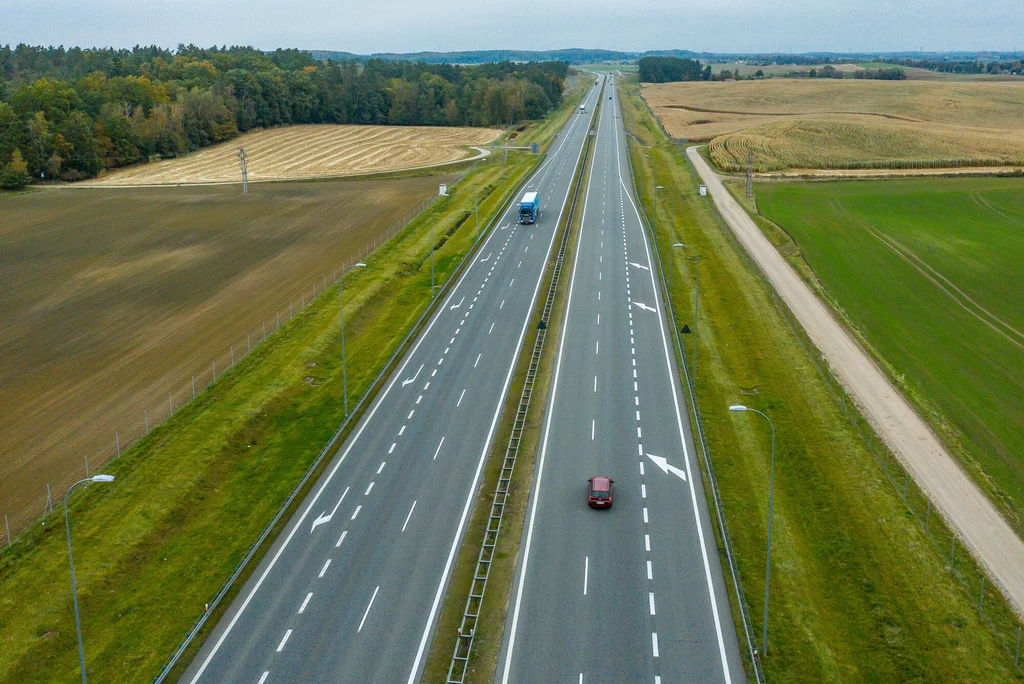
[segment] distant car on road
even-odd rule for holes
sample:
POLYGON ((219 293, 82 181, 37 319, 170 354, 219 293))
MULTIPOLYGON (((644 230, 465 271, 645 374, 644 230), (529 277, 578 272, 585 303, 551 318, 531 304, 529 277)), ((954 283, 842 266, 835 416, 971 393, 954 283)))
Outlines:
POLYGON ((606 476, 594 476, 588 480, 588 505, 593 508, 611 508, 613 499, 614 480, 606 476))

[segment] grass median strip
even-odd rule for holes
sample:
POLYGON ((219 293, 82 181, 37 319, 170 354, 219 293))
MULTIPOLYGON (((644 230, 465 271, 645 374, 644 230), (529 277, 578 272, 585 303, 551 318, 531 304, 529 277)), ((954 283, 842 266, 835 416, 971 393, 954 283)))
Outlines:
MULTIPOLYGON (((531 403, 519 444, 514 478, 510 482, 502 520, 502 533, 498 537, 487 583, 487 599, 482 602, 476 626, 472 653, 465 671, 465 682, 491 682, 497 668, 508 602, 512 586, 546 406, 569 278, 565 266, 571 263, 582 212, 578 210, 572 221, 567 218, 563 230, 571 231, 563 258, 562 270, 549 318, 546 341, 537 370, 531 403)), ((492 445, 474 512, 463 541, 422 679, 427 682, 442 682, 447 680, 453 652, 460 635, 459 630, 489 518, 490 502, 498 482, 530 363, 533 344, 524 344, 506 400, 499 431, 492 445)), ((554 265, 562 235, 559 234, 550 256, 545 277, 528 328, 534 332, 541 321, 547 293, 550 289, 554 265)), ((572 203, 573 186, 568 197, 572 203)), ((578 183, 586 183, 586 175, 578 183)))
POLYGON ((1021 676, 998 626, 998 610, 978 615, 978 595, 971 596, 948 569, 948 562, 917 523, 836 401, 789 321, 710 203, 697 193, 697 181, 680 148, 663 133, 632 85, 624 86, 622 104, 627 128, 646 149, 637 150, 635 171, 642 199, 652 218, 654 181, 668 189, 659 193, 658 241, 666 270, 670 272, 677 327, 693 323, 694 268, 701 268, 697 398, 755 631, 760 634, 767 524, 769 433, 763 422, 727 410, 730 404, 741 403, 765 411, 777 427, 769 648, 763 667, 770 681, 1018 681, 1021 676), (670 247, 680 241, 702 255, 697 263, 670 247))

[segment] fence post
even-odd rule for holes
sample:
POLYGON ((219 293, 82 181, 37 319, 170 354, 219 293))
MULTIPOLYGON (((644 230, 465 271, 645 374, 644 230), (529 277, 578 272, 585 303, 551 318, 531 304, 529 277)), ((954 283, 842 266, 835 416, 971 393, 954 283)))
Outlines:
POLYGON ((233 345, 231 345, 230 348, 230 366, 228 367, 233 367, 234 363, 233 345))
POLYGON ((905 505, 907 502, 907 491, 909 475, 908 473, 905 473, 903 491, 903 498, 905 505))
POLYGON ((983 603, 985 588, 985 577, 986 576, 982 575, 981 580, 981 586, 979 598, 979 617, 982 613, 983 607, 983 603))
POLYGON ((115 429, 115 442, 117 454, 117 457, 120 458, 121 452, 120 454, 119 436, 117 431, 115 429))
POLYGON ((277 329, 279 330, 280 328, 280 311, 276 312, 277 329))
POLYGON ((265 341, 266 336, 266 332, 265 321, 262 322, 263 336, 263 341, 265 341))
POLYGON ((289 320, 292 320, 293 316, 292 302, 290 300, 289 302, 289 320))
POLYGON ((950 561, 951 572, 954 571, 955 549, 955 536, 953 536, 951 542, 951 563, 950 561))
POLYGON ((52 513, 53 508, 52 503, 50 486, 48 482, 46 486, 47 488, 47 506, 52 513))
MULTIPOLYGON (((12 545, 11 542, 11 538, 9 528, 8 516, 5 513, 5 523, 6 533, 8 544, 8 548, 10 549, 12 545)), ((1018 652, 1019 650, 1019 642, 1020 642, 1018 633, 1018 652)))
POLYGON ((148 411, 144 408, 144 418, 145 432, 148 437, 149 434, 148 415, 148 411))

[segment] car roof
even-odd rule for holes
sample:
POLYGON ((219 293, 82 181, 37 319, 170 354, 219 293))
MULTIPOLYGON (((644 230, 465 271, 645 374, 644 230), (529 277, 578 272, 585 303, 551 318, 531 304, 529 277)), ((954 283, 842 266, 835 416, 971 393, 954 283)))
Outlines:
POLYGON ((610 487, 611 479, 607 476, 595 476, 591 478, 591 484, 593 489, 599 491, 607 491, 610 487))

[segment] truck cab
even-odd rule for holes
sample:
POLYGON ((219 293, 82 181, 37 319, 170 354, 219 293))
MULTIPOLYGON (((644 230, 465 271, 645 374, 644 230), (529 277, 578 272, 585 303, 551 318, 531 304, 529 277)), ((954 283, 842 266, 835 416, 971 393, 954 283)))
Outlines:
POLYGON ((526 192, 520 202, 519 219, 519 224, 534 224, 539 214, 539 201, 537 192, 526 192))

